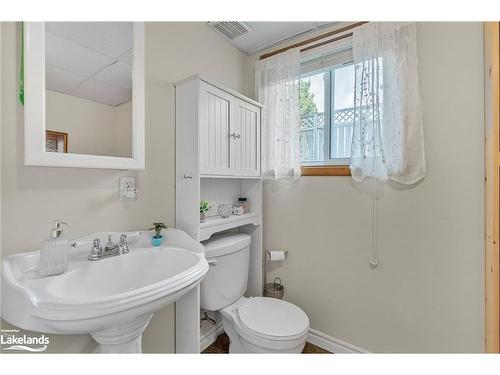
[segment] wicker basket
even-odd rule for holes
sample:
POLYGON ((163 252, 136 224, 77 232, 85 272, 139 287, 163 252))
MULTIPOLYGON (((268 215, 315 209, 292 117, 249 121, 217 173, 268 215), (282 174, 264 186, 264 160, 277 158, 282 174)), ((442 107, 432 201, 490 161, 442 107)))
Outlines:
POLYGON ((264 297, 270 297, 274 298, 283 299, 284 295, 284 286, 280 278, 276 276, 273 283, 266 283, 264 287, 264 294, 263 292, 264 297))

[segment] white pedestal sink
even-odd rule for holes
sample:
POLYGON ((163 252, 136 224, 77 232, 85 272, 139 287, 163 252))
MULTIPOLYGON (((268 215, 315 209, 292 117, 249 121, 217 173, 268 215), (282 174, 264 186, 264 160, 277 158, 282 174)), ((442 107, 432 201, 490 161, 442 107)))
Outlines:
MULTIPOLYGON (((77 240, 77 247, 71 250, 68 270, 62 275, 43 277, 38 274, 39 251, 17 254, 3 260, 2 281, 2 318, 10 323, 23 329, 54 334, 78 334, 89 333, 100 344, 99 351, 105 353, 140 353, 142 335, 154 313, 169 304, 178 301, 177 312, 183 316, 177 322, 177 330, 183 332, 183 337, 178 339, 177 352, 199 352, 199 284, 208 270, 208 265, 204 255, 204 248, 185 233, 175 229, 169 229, 164 232, 167 240, 159 247, 151 247, 150 234, 146 232, 135 232, 136 236, 129 235, 130 253, 95 261, 87 260, 92 239, 98 237, 104 239, 108 233, 96 233, 77 240)), ((120 233, 111 233, 116 240, 120 233)))

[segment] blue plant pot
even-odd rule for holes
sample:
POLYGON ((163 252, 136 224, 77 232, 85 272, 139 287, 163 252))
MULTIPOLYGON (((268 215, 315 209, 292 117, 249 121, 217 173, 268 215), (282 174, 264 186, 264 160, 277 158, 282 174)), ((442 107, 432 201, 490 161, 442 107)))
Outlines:
POLYGON ((161 244, 163 241, 164 237, 162 236, 159 237, 153 236, 151 240, 151 244, 156 247, 161 245, 161 244))

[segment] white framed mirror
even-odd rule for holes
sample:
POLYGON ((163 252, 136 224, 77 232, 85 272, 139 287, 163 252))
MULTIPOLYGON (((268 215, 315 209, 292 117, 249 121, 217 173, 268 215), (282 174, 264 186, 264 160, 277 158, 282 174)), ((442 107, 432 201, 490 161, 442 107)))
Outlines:
POLYGON ((144 62, 145 54, 144 23, 138 22, 24 22, 24 101, 25 125, 25 165, 40 166, 118 169, 145 169, 145 85, 144 62))

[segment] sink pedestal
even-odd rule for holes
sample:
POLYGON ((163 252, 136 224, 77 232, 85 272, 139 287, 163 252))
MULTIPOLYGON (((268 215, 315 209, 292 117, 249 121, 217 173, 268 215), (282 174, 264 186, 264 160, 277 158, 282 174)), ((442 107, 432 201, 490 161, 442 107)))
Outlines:
POLYGON ((181 353, 200 354, 200 287, 197 285, 176 302, 176 353, 181 353))
POLYGON ((153 314, 147 314, 124 324, 112 328, 90 334, 96 340, 99 345, 99 353, 142 353, 142 334, 152 318, 153 314))

